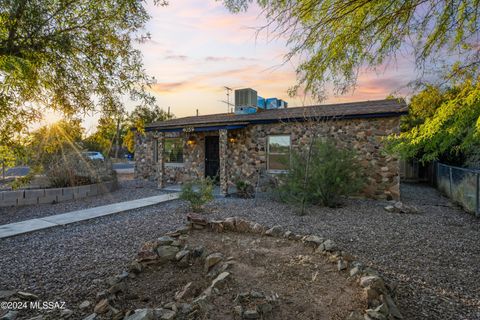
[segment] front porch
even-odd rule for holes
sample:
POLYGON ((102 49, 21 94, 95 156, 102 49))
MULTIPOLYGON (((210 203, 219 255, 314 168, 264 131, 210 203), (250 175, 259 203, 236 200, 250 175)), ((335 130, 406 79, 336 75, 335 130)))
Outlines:
POLYGON ((209 177, 218 182, 215 192, 218 195, 227 195, 232 186, 229 182, 227 163, 229 139, 229 130, 237 130, 237 127, 232 127, 225 126, 221 127, 193 128, 183 128, 174 132, 170 131, 166 132, 154 132, 155 139, 152 142, 153 148, 156 177, 158 188, 169 191, 177 191, 181 189, 181 184, 186 181, 209 177))

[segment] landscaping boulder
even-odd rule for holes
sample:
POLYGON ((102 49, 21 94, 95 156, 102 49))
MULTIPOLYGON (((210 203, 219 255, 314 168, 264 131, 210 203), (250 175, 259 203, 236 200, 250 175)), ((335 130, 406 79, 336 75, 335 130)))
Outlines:
POLYGON ((156 251, 157 251, 159 261, 162 262, 166 262, 172 260, 174 260, 177 254, 180 250, 177 246, 173 246, 167 245, 165 246, 159 246, 156 251))
POLYGON ((107 312, 109 309, 109 303, 108 299, 102 299, 102 300, 98 302, 96 306, 94 308, 94 313, 98 314, 102 314, 107 312))
POLYGON ((208 272, 212 267, 218 263, 223 260, 223 255, 220 253, 213 253, 209 255, 208 255, 205 260, 205 271, 208 272))
POLYGON ((321 245, 325 240, 322 238, 318 236, 314 235, 309 235, 304 238, 304 242, 308 245, 310 245, 314 247, 317 247, 321 245))
POLYGON ((7 313, 0 318, 0 320, 16 320, 18 315, 18 311, 8 311, 7 313))
POLYGON ((278 225, 267 230, 265 233, 268 236, 279 237, 284 233, 282 227, 278 225))
POLYGON ((162 246, 163 245, 169 245, 176 240, 172 237, 168 236, 163 236, 157 239, 157 241, 158 245, 162 246))
POLYGON ((137 309, 134 314, 131 315, 124 319, 127 320, 155 320, 155 318, 154 313, 152 309, 137 309))
POLYGON ((202 216, 198 214, 194 213, 189 213, 187 216, 187 220, 193 224, 195 227, 195 225, 204 227, 205 226, 207 225, 208 221, 202 216))
POLYGON ((318 250, 322 252, 324 251, 326 251, 330 252, 335 250, 336 249, 336 245, 334 241, 329 239, 325 241, 318 247, 318 250))

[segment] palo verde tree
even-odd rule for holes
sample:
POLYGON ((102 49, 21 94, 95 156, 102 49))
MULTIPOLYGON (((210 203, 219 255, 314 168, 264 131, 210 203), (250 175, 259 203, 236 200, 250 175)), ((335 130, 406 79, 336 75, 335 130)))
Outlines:
MULTIPOLYGON (((290 92, 294 94, 300 85, 319 99, 325 95, 325 83, 333 84, 337 93, 344 93, 355 85, 360 67, 376 67, 386 63, 395 58, 398 53, 408 52, 414 56, 418 69, 423 70, 434 61, 438 67, 438 60, 453 52, 457 55, 447 59, 445 67, 456 73, 467 69, 477 72, 480 61, 480 51, 478 45, 480 22, 480 0, 415 0, 411 1, 403 0, 394 1, 388 0, 373 1, 357 0, 300 0, 296 1, 274 0, 257 0, 258 5, 262 8, 265 21, 269 21, 263 28, 269 32, 288 39, 288 44, 291 49, 286 58, 299 57, 301 62, 297 69, 298 83, 290 92)), ((245 10, 254 0, 222 0, 233 13, 245 10)))
MULTIPOLYGON (((39 105, 62 111, 69 115, 98 108, 109 109, 118 105, 119 96, 129 95, 133 100, 139 100, 143 103, 153 103, 153 98, 146 93, 146 87, 153 81, 144 73, 140 52, 132 47, 135 39, 143 40, 147 35, 142 35, 143 28, 149 17, 144 7, 145 1, 129 0, 0 0, 0 143, 5 144, 8 140, 12 131, 19 132, 31 121, 39 117, 39 105)), ((163 1, 154 1, 163 6, 163 1)))
POLYGON ((388 144, 390 151, 397 152, 405 158, 417 158, 424 162, 435 160, 458 165, 470 165, 478 167, 480 163, 480 110, 480 80, 470 79, 459 85, 448 88, 428 88, 413 97, 410 105, 411 113, 404 121, 404 131, 398 135, 389 137, 388 144))

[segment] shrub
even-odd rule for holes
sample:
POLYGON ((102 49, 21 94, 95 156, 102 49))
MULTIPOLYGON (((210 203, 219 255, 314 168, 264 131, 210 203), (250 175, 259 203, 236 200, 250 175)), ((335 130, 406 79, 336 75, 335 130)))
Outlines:
POLYGON ((187 182, 183 186, 180 195, 180 199, 187 201, 190 205, 191 209, 195 212, 200 212, 205 204, 213 200, 213 191, 214 185, 212 179, 208 178, 187 182))
POLYGON ((111 163, 107 161, 93 161, 83 156, 78 152, 74 150, 62 154, 52 155, 47 163, 44 164, 45 174, 48 178, 52 187, 67 187, 83 185, 115 180, 116 176, 115 172, 112 168, 111 163))
POLYGON ((241 197, 244 198, 252 198, 254 195, 254 188, 251 184, 247 182, 242 180, 238 180, 236 183, 237 194, 241 197))
POLYGON ((310 151, 308 150, 301 152, 296 151, 292 152, 291 166, 288 173, 280 177, 280 184, 276 191, 282 201, 302 205, 302 214, 304 205, 319 205, 323 206, 334 207, 339 205, 342 197, 354 194, 359 191, 362 185, 362 176, 361 167, 357 162, 355 158, 355 152, 351 150, 337 148, 333 141, 319 141, 313 144, 310 151))

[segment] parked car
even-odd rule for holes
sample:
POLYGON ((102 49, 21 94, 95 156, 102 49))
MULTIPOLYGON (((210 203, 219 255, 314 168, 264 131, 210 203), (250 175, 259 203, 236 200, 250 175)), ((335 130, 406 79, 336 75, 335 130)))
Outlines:
POLYGON ((98 161, 105 161, 105 159, 101 152, 94 151, 83 152, 82 154, 91 160, 98 161))

